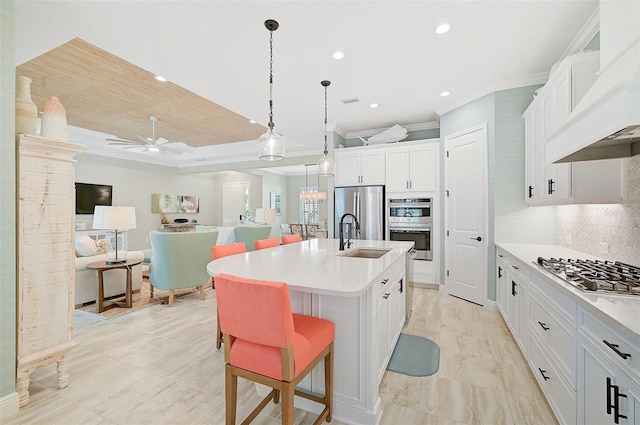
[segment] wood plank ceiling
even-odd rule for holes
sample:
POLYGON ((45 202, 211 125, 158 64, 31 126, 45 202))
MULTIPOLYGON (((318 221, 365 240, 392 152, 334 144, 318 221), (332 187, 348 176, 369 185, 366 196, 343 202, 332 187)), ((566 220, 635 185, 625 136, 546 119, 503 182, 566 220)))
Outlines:
POLYGON ((116 136, 124 139, 139 140, 138 136, 151 137, 151 115, 157 116, 156 137, 162 137, 171 141, 180 141, 196 147, 244 141, 256 139, 267 130, 264 126, 250 123, 248 119, 170 82, 159 83, 151 73, 79 38, 76 38, 17 67, 17 74, 31 78, 31 89, 32 99, 40 111, 49 96, 57 96, 66 109, 68 124, 116 136))

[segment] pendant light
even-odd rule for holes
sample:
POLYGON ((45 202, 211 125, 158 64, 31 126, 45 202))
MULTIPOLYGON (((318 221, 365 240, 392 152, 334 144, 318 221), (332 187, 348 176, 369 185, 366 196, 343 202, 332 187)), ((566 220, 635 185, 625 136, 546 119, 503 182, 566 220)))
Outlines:
POLYGON ((284 159, 285 155, 285 146, 283 137, 274 130, 273 115, 273 31, 277 30, 279 26, 277 21, 269 19, 264 22, 265 27, 270 31, 270 71, 269 82, 270 86, 269 101, 269 116, 268 131, 258 138, 258 151, 259 159, 267 161, 276 161, 284 159))
POLYGON ((327 88, 330 84, 330 81, 324 80, 320 83, 324 87, 325 93, 325 107, 324 130, 324 154, 317 163, 318 167, 318 176, 334 176, 334 161, 328 156, 327 137, 327 88))
POLYGON ((327 196, 326 192, 319 191, 319 178, 318 176, 317 188, 317 192, 310 192, 308 185, 308 167, 318 165, 316 164, 305 164, 305 192, 299 195, 300 200, 317 201, 321 201, 326 200, 327 196))

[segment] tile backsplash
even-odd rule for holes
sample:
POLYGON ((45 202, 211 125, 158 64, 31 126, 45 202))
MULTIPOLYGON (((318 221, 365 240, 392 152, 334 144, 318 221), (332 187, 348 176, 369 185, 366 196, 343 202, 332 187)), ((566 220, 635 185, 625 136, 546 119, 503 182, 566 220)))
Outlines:
POLYGON ((622 204, 572 205, 558 206, 556 211, 557 217, 556 244, 611 260, 619 261, 640 267, 640 154, 623 161, 624 176, 623 187, 623 199, 622 204), (609 252, 603 253, 604 247, 609 252))

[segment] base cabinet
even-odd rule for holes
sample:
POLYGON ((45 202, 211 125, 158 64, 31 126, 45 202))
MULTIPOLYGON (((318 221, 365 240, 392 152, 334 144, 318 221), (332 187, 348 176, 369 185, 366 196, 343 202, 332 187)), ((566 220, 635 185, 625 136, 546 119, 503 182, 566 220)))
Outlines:
POLYGON ((599 425, 614 424, 625 424, 640 425, 640 386, 617 367, 614 363, 586 338, 581 338, 579 348, 580 371, 579 378, 579 392, 581 396, 578 406, 578 419, 579 423, 599 425))
POLYGON ((558 420, 562 424, 604 425, 609 424, 640 425, 640 339, 638 335, 582 299, 560 289, 557 283, 533 266, 526 266, 502 248, 498 246, 496 261, 497 306, 529 364, 531 370, 558 420), (513 265, 526 268, 528 273, 515 269, 513 265))
POLYGON ((397 268, 385 276, 381 277, 378 287, 377 302, 377 334, 378 340, 376 358, 376 367, 378 383, 381 381, 405 321, 405 279, 405 274, 403 270, 397 268))

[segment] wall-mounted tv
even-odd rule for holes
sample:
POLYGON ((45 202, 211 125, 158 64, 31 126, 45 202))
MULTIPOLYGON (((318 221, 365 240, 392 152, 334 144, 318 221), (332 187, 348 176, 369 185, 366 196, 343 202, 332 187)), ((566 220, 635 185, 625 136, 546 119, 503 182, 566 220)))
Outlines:
POLYGON ((93 214, 95 205, 112 206, 112 186, 108 185, 81 183, 75 182, 76 194, 76 214, 93 214))

